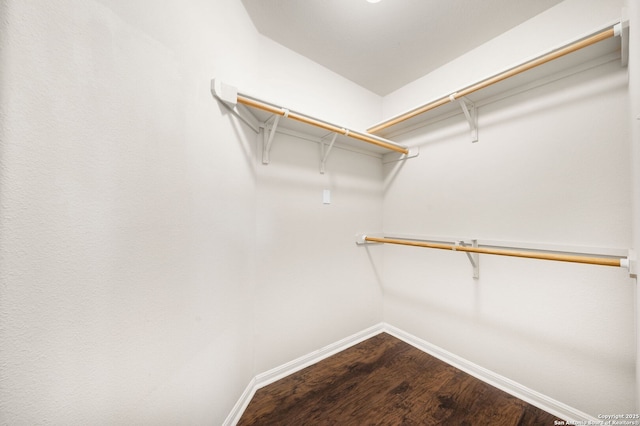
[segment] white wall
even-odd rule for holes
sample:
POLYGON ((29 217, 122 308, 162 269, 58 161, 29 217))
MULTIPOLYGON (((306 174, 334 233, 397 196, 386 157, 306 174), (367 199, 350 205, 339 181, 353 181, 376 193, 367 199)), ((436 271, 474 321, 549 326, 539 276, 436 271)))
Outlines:
POLYGON ((353 223, 366 206, 373 210, 367 226, 381 226, 381 166, 368 158, 341 151, 329 160, 330 173, 320 178, 310 153, 317 154, 317 145, 301 146, 302 160, 278 155, 287 142, 275 144, 273 165, 256 171, 256 136, 211 98, 208 81, 215 76, 247 92, 272 98, 336 122, 344 111, 356 111, 340 122, 363 128, 380 110, 380 98, 258 35, 239 1, 12 1, 0 1, 1 62, 0 95, 1 136, 0 279, 0 424, 222 423, 251 378, 262 369, 311 351, 381 320, 381 299, 366 253, 354 265, 338 257, 349 253, 353 223), (301 240, 301 250, 311 246, 315 259, 256 259, 268 251, 289 255, 302 229, 323 240, 317 246, 301 240), (273 319, 283 307, 272 299, 278 291, 308 303, 278 323, 273 319), (335 203, 322 207, 320 188, 333 188, 335 203), (325 265, 330 286, 320 287, 318 265, 325 265), (278 220, 274 227, 256 234, 272 217, 278 220), (318 221, 310 223, 307 214, 316 208, 318 221), (283 325, 291 346, 281 345, 283 325), (345 249, 327 250, 349 239, 345 249), (355 300, 365 300, 358 309, 349 307, 355 300), (349 219, 337 230, 343 216, 349 219))
POLYGON ((373 265, 380 263, 380 251, 372 253, 355 246, 355 233, 382 228, 382 166, 379 158, 339 149, 332 150, 327 161, 325 175, 319 173, 319 144, 278 134, 273 143, 270 165, 258 165, 258 276, 256 291, 256 371, 264 371, 290 361, 292 353, 301 356, 380 322, 382 318, 382 291, 373 265), (331 204, 323 204, 323 189, 330 189, 331 204))
POLYGON ((235 132, 209 94, 208 79, 215 70, 216 32, 206 29, 198 46, 188 46, 196 34, 178 32, 189 22, 202 29, 244 26, 249 34, 250 26, 243 21, 242 10, 229 5, 227 20, 206 9, 195 12, 169 3, 164 8, 127 5, 80 1, 3 2, 2 113, 2 241, 0 245, 2 293, 0 417, 5 424, 65 423, 82 424, 222 419, 252 375, 252 321, 237 307, 252 304, 255 207, 255 177, 243 151, 253 136, 235 132))
MULTIPOLYGON (((633 246, 637 252, 640 248, 640 167, 637 166, 640 162, 640 31, 636 30, 630 31, 629 64, 629 78, 630 106, 629 111, 630 115, 632 152, 630 159, 633 165, 633 183, 632 187, 633 193, 632 197, 633 205, 632 214, 633 222, 633 246)), ((640 348, 640 330, 638 326, 640 322, 640 293, 636 288, 636 339, 637 343, 636 356, 636 412, 640 411, 640 365, 640 359, 637 355, 640 348)), ((637 28, 640 24, 640 4, 634 0, 628 0, 628 12, 630 28, 637 28)))
MULTIPOLYGON (((467 123, 461 115, 395 138, 400 142, 421 146, 420 157, 408 161, 398 174, 387 168, 384 207, 384 231, 390 233, 601 247, 631 248, 631 178, 627 71, 615 61, 479 108, 479 143, 470 143, 467 123)), ((383 275, 385 321, 493 371, 591 415, 635 411, 634 283, 623 269, 486 256, 481 256, 480 279, 474 282, 466 255, 385 245, 383 275)), ((404 111, 418 103, 416 96, 436 91, 431 98, 436 98, 517 62, 544 50, 543 44, 558 45, 578 34, 588 33, 621 13, 619 1, 578 2, 569 0, 384 99, 387 114, 404 111), (447 85, 438 85, 448 75, 447 85)))

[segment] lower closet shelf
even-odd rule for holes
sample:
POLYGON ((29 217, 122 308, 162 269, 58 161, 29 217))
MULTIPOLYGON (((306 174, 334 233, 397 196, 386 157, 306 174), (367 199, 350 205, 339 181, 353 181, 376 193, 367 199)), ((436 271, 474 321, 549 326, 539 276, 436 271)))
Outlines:
POLYGON ((577 251, 562 246, 546 248, 534 248, 514 249, 514 243, 508 246, 482 243, 474 239, 467 243, 463 240, 438 238, 429 239, 421 238, 399 238, 383 236, 373 236, 359 233, 356 237, 356 244, 360 245, 375 244, 390 244, 443 250, 458 251, 466 254, 474 269, 474 278, 479 278, 479 255, 482 254, 552 261, 566 262, 622 268, 627 269, 632 276, 637 273, 637 263, 635 251, 630 249, 605 249, 608 251, 617 253, 597 254, 592 254, 592 249, 577 251), (620 254, 624 250, 624 255, 620 254))

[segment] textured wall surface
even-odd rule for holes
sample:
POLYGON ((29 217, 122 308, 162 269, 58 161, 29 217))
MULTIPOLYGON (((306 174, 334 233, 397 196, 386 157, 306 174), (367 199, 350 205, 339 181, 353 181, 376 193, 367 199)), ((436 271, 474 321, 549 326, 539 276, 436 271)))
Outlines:
MULTIPOLYGON (((240 2, 234 1, 2 1, 0 101, 1 126, 0 293, 0 424, 122 424, 127 423, 220 424, 260 366, 296 358, 381 320, 381 302, 374 278, 353 284, 344 280, 327 288, 317 285, 317 270, 300 270, 287 284, 299 299, 316 301, 302 322, 290 314, 287 340, 302 342, 294 347, 281 343, 280 331, 254 327, 254 306, 261 306, 261 315, 272 316, 283 307, 261 298, 271 294, 269 276, 256 274, 257 217, 261 213, 257 202, 256 135, 233 118, 209 94, 210 78, 218 77, 245 90, 354 127, 379 114, 381 99, 258 35, 240 2), (349 301, 365 299, 369 302, 355 312, 339 299, 344 288, 349 301), (318 93, 349 98, 341 102, 317 102, 318 93), (326 323, 327 311, 337 316, 326 323)), ((336 203, 323 212, 338 214, 340 188, 357 193, 353 182, 372 176, 374 189, 364 196, 377 209, 372 216, 379 224, 381 204, 380 164, 365 158, 353 180, 333 174, 336 203)), ((352 238, 340 229, 329 233, 337 218, 310 223, 302 214, 295 228, 282 227, 275 235, 259 238, 278 254, 293 236, 282 237, 289 231, 310 226, 326 238, 325 245, 352 238)), ((286 218, 302 201, 296 195, 269 205, 269 215, 286 218)), ((323 185, 313 187, 311 205, 320 207, 323 185)), ((326 249, 313 262, 331 264, 336 255, 326 249)), ((270 270, 285 280, 288 266, 278 262, 270 270)), ((298 172, 294 169, 280 191, 288 191, 298 172)), ((363 256, 362 273, 370 271, 365 252, 363 256)), ((330 161, 347 161, 339 150, 330 161)), ((336 272, 353 266, 342 260, 336 272)), ((312 165, 313 178, 319 176, 316 162, 312 165)), ((319 159, 317 143, 309 150, 319 159)))
POLYGON ((222 419, 252 375, 252 321, 239 307, 251 304, 255 206, 255 178, 242 147, 253 140, 225 125, 208 91, 208 75, 214 71, 211 60, 196 64, 197 47, 182 49, 192 36, 174 37, 168 29, 177 24, 166 15, 203 24, 191 10, 150 8, 140 23, 135 10, 125 13, 93 1, 60 1, 52 2, 5 2, 3 19, 2 126, 1 312, 2 317, 0 407, 3 424, 82 424, 222 419), (228 182, 224 189, 218 188, 221 180, 228 182))

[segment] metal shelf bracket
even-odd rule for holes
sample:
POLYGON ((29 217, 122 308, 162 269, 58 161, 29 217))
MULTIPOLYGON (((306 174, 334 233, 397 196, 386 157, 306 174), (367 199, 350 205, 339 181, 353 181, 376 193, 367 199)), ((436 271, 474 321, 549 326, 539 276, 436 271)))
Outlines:
POLYGON ((457 99, 466 118, 470 128, 471 141, 475 143, 478 141, 478 130, 477 109, 474 103, 466 98, 462 97, 457 99))
POLYGON ((266 165, 270 163, 270 151, 280 118, 280 115, 274 115, 272 122, 267 121, 264 126, 263 137, 263 144, 262 163, 266 165))
POLYGON ((327 147, 325 141, 326 140, 322 139, 320 143, 321 151, 321 157, 322 155, 320 166, 320 173, 323 174, 325 173, 325 167, 326 161, 329 155, 329 154, 333 147, 338 135, 338 133, 333 133, 333 135, 331 141, 327 147))
POLYGON ((409 154, 404 154, 395 152, 391 152, 383 154, 382 159, 382 164, 386 164, 405 160, 419 156, 420 150, 419 152, 419 147, 409 149, 409 154))
MULTIPOLYGON (((472 266, 473 270, 473 278, 477 280, 479 277, 479 253, 473 253, 465 252, 472 266)), ((471 240, 471 247, 478 248, 478 241, 474 239, 475 240, 471 240)), ((458 241, 455 245, 464 247, 468 245, 463 241, 458 241)))

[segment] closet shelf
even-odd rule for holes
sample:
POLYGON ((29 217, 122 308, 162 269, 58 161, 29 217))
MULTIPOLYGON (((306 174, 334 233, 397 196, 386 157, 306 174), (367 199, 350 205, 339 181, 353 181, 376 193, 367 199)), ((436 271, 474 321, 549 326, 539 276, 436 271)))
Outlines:
POLYGON ((324 165, 331 150, 336 142, 350 146, 356 146, 360 149, 366 146, 365 150, 379 154, 394 152, 404 156, 400 158, 409 158, 415 155, 405 146, 378 136, 354 130, 317 118, 241 93, 234 87, 213 79, 211 83, 212 94, 218 99, 231 111, 246 123, 257 133, 263 130, 264 141, 262 162, 267 165, 270 160, 269 156, 275 133, 286 128, 289 132, 305 134, 321 143, 322 149, 321 172, 324 172, 324 165))
POLYGON ((427 125, 428 123, 463 113, 469 123, 472 142, 478 141, 476 108, 481 104, 485 104, 510 95, 524 91, 537 86, 615 59, 621 59, 622 65, 626 66, 628 49, 628 22, 618 22, 541 55, 443 96, 379 123, 366 130, 370 133, 386 137, 391 137, 427 125))
POLYGON ((435 239, 413 238, 398 238, 383 236, 374 236, 362 234, 356 236, 356 244, 363 245, 375 243, 390 244, 463 252, 467 255, 473 268, 473 275, 475 279, 479 278, 479 255, 484 254, 544 260, 567 262, 624 268, 633 276, 637 273, 636 253, 632 250, 625 250, 627 255, 620 255, 620 250, 602 249, 598 252, 592 253, 595 249, 585 249, 576 252, 577 248, 552 246, 545 247, 538 245, 530 245, 523 247, 513 247, 517 244, 501 245, 490 242, 480 242, 474 239, 469 242, 463 240, 440 238, 435 239), (608 251, 608 254, 600 254, 604 251, 608 251))

